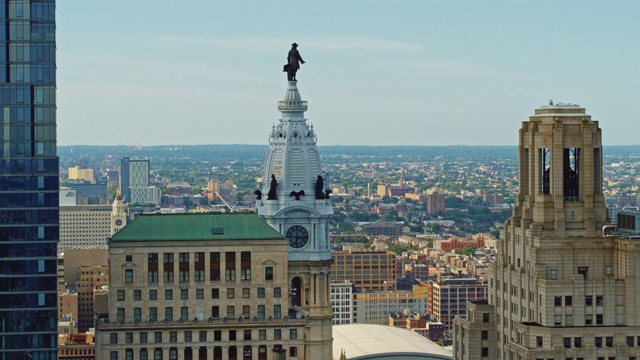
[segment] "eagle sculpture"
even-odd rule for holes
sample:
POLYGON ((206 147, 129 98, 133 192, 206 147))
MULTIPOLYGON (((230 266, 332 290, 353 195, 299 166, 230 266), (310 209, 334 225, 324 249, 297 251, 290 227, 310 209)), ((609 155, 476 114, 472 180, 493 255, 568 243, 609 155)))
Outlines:
POLYGON ((290 196, 290 197, 295 196, 295 200, 300 200, 300 196, 305 196, 305 194, 304 190, 301 190, 297 192, 295 191, 291 191, 290 196))

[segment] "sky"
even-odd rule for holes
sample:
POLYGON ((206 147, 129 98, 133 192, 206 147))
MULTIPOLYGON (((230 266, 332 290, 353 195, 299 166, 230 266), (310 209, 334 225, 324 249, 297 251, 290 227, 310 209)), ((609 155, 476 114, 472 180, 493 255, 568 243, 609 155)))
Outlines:
POLYGON ((602 127, 604 145, 640 144, 640 114, 636 107, 640 94, 640 1, 469 1, 345 1, 320 1, 108 0, 58 0, 57 5, 57 116, 59 145, 268 144, 268 133, 280 117, 276 104, 286 94, 286 73, 281 72, 291 43, 296 42, 304 63, 297 74, 299 92, 310 105, 305 117, 314 127, 320 145, 516 145, 521 122, 550 101, 580 104, 602 127))

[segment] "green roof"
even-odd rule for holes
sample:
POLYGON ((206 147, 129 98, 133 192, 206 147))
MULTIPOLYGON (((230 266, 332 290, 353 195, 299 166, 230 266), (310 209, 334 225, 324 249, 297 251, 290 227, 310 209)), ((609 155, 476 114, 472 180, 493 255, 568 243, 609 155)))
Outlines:
POLYGON ((151 215, 141 215, 112 236, 112 241, 133 241, 194 240, 250 240, 273 239, 284 239, 284 237, 255 214, 153 214, 151 215))

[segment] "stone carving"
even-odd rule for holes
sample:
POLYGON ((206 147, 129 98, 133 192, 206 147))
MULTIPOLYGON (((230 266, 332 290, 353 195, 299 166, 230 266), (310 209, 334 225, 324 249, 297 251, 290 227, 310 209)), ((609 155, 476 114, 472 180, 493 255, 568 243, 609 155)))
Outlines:
POLYGON ((325 193, 324 196, 325 199, 330 199, 330 195, 332 192, 332 190, 331 189, 327 189, 323 192, 325 193))

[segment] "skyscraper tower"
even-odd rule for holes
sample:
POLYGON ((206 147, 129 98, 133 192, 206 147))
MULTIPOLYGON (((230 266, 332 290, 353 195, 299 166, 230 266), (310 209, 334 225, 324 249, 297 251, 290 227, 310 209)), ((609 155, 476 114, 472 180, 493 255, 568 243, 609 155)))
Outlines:
POLYGON ((467 318, 456 318, 454 329, 456 359, 490 358, 495 359, 629 359, 638 357, 637 342, 640 331, 640 303, 637 299, 640 291, 638 240, 603 235, 607 212, 602 191, 602 152, 601 129, 579 105, 551 103, 536 110, 527 122, 522 123, 519 141, 519 192, 512 217, 508 219, 497 243, 497 257, 491 269, 489 302, 470 304, 467 318))
POLYGON ((329 219, 333 212, 327 189, 329 185, 323 177, 316 141, 316 137, 312 126, 308 126, 303 114, 307 109, 307 102, 302 100, 295 81, 289 81, 284 100, 278 102, 278 108, 282 114, 277 126, 274 126, 269 136, 270 146, 267 156, 263 188, 256 205, 258 215, 289 240, 289 270, 290 298, 292 307, 298 316, 304 316, 309 319, 311 325, 306 336, 309 341, 305 351, 305 359, 332 359, 332 309, 330 299, 330 288, 329 275, 331 263, 331 253, 329 241, 329 219))
POLYGON ((0 259, 0 359, 53 359, 57 357, 57 272, 56 251, 59 233, 58 194, 58 158, 56 154, 56 125, 55 0, 1 1, 0 6, 0 47, 0 79, 1 103, 0 120, 3 136, 0 146, 0 259))

